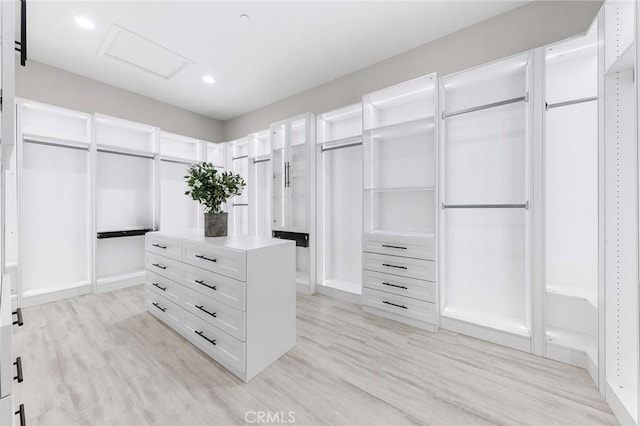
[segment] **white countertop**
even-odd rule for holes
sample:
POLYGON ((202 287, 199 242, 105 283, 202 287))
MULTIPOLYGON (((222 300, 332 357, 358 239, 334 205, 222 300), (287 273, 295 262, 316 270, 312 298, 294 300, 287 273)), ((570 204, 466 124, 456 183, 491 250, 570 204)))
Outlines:
POLYGON ((286 244, 295 244, 295 241, 272 238, 270 237, 248 236, 230 235, 223 237, 204 237, 204 230, 185 230, 183 231, 162 231, 150 232, 146 234, 151 236, 155 235, 192 241, 195 242, 242 251, 259 249, 274 246, 286 244))

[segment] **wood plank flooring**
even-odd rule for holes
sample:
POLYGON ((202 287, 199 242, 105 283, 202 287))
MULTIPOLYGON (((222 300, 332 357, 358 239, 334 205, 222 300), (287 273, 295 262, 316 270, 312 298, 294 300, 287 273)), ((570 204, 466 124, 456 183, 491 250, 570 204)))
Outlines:
POLYGON ((618 423, 585 370, 449 332, 431 333, 363 313, 359 307, 319 296, 298 296, 298 346, 250 382, 245 385, 145 311, 143 286, 103 294, 86 296, 24 309, 25 325, 15 331, 15 353, 23 358, 25 381, 14 385, 16 402, 25 402, 28 425, 218 425, 256 423, 259 411, 282 423, 344 425, 474 425, 497 424, 567 425, 614 424, 618 423))

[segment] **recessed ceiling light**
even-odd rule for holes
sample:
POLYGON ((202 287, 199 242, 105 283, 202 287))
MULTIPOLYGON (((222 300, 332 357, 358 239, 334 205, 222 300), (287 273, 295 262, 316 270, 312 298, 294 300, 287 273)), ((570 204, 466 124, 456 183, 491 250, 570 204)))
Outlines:
POLYGON ((93 21, 83 16, 78 15, 74 17, 74 19, 75 23, 79 26, 86 29, 94 29, 95 25, 93 21))
POLYGON ((202 78, 204 82, 208 84, 212 84, 215 83, 215 80, 213 76, 209 74, 205 75, 202 78))
POLYGON ((240 20, 245 21, 245 22, 250 20, 250 19, 249 15, 245 14, 241 14, 240 16, 240 20))

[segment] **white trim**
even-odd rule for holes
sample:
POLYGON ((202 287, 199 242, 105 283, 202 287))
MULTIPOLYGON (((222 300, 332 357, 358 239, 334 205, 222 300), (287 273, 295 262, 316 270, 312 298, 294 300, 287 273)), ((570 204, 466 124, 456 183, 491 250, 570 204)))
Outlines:
POLYGON ((440 316, 440 328, 480 339, 526 352, 530 352, 531 348, 531 338, 518 335, 483 326, 452 318, 440 316))
POLYGON ((316 294, 353 304, 360 305, 362 304, 362 299, 361 295, 349 292, 324 285, 318 284, 316 287, 316 294))
POLYGON ((435 333, 438 329, 437 325, 420 321, 410 318, 374 308, 367 306, 363 306, 362 308, 364 312, 388 319, 406 324, 417 328, 435 333))
POLYGON ((62 300, 74 297, 91 294, 92 292, 92 287, 90 282, 82 282, 81 283, 77 283, 64 287, 51 290, 51 289, 31 291, 25 291, 23 296, 22 307, 29 307, 62 300))
POLYGON ((616 417, 620 421, 621 425, 628 426, 633 426, 637 425, 623 403, 618 397, 616 393, 611 387, 609 383, 606 383, 605 388, 606 401, 616 417))
POLYGON ((144 285, 146 278, 146 270, 140 271, 108 277, 98 279, 96 283, 96 288, 95 293, 98 294, 110 291, 121 289, 138 285, 144 285))

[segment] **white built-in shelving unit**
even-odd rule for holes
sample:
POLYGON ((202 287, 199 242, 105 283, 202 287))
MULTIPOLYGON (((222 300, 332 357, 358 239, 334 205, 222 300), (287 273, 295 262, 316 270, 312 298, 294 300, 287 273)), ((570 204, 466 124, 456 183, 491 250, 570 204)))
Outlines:
POLYGON ((362 293, 362 270, 361 263, 362 239, 362 104, 358 103, 317 115, 317 179, 317 268, 317 292, 327 295, 358 302, 362 293))
POLYGON ((598 383, 598 343, 599 233, 598 86, 598 26, 594 24, 587 35, 549 46, 545 49, 544 186, 544 275, 545 279, 544 310, 545 356, 587 368, 595 382, 598 383))
POLYGON ((440 243, 443 261, 440 277, 442 327, 527 351, 531 351, 531 300, 529 196, 530 190, 530 110, 529 95, 531 75, 530 54, 526 53, 441 78, 441 171, 442 207, 440 243))
POLYGON ((271 228, 275 237, 293 239, 297 240, 296 256, 298 288, 300 292, 311 294, 315 292, 315 187, 315 115, 307 113, 272 124, 270 130, 272 169, 273 179, 272 184, 271 228))
POLYGON ((217 143, 205 142, 205 155, 206 161, 212 163, 217 170, 224 171, 226 168, 226 143, 217 143))
POLYGON ((622 424, 638 424, 639 416, 640 355, 639 292, 639 256, 638 241, 640 229, 638 211, 639 189, 638 177, 639 173, 638 126, 639 111, 638 60, 640 11, 636 1, 606 1, 604 8, 604 73, 602 77, 605 99, 601 104, 604 108, 605 168, 605 226, 606 242, 605 273, 605 359, 606 399, 622 424))
POLYGON ((198 203, 184 195, 188 188, 185 177, 191 164, 201 161, 204 141, 167 132, 160 131, 160 150, 159 167, 160 171, 159 194, 160 207, 159 218, 159 230, 164 231, 198 229, 202 212, 198 203))
POLYGON ((436 74, 432 74, 383 89, 363 96, 363 259, 363 289, 362 300, 363 310, 434 331, 438 324, 437 291, 437 241, 436 237, 438 188, 437 183, 437 119, 438 91, 436 74))
POLYGON ((249 148, 248 152, 249 158, 249 170, 246 190, 249 202, 249 235, 260 236, 271 236, 271 188, 272 174, 271 161, 270 130, 266 129, 261 131, 250 134, 247 136, 249 148))
POLYGON ((233 197, 227 202, 227 210, 229 214, 229 233, 236 235, 249 235, 249 213, 250 205, 248 192, 249 176, 249 146, 248 139, 244 137, 226 143, 227 162, 226 160, 227 171, 240 175, 244 180, 247 185, 244 189, 241 195, 233 197))

